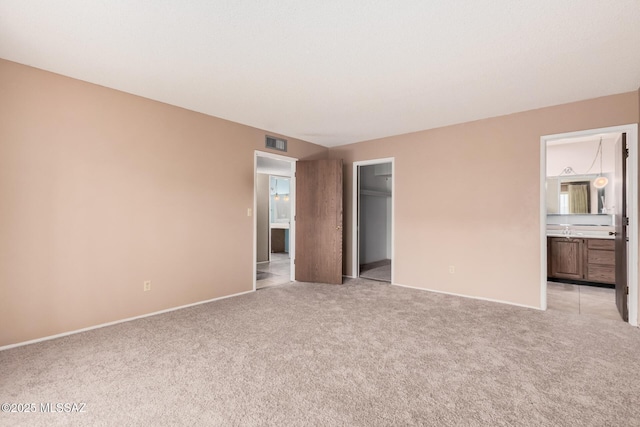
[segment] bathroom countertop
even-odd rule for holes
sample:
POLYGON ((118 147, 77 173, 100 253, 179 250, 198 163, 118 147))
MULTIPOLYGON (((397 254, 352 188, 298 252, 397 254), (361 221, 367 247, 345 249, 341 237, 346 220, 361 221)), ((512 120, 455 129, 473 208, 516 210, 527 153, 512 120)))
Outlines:
POLYGON ((611 226, 569 226, 570 234, 565 234, 565 226, 551 226, 547 226, 547 237, 558 237, 581 238, 611 239, 616 237, 608 233, 615 231, 615 227, 611 226))
POLYGON ((547 232, 547 237, 552 237, 575 238, 581 238, 604 239, 614 239, 616 236, 606 234, 594 233, 573 233, 568 235, 559 233, 553 233, 547 232))
POLYGON ((270 223, 271 229, 288 229, 290 228, 290 224, 288 222, 286 223, 270 223))

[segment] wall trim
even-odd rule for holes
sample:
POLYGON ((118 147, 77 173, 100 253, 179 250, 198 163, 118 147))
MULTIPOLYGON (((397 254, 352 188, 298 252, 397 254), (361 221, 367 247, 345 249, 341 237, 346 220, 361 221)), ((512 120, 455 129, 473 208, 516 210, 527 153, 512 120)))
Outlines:
POLYGON ((516 303, 508 301, 484 297, 467 295, 444 291, 431 289, 399 284, 397 283, 393 283, 390 285, 401 287, 418 290, 460 297, 470 299, 485 301, 503 304, 541 311, 545 311, 538 307, 516 303))
MULTIPOLYGON (((295 282, 295 258, 296 204, 296 167, 298 159, 291 157, 258 150, 254 150, 254 156, 253 179, 253 211, 252 215, 253 231, 253 253, 252 258, 253 262, 252 267, 253 275, 252 280, 253 286, 253 290, 256 291, 257 271, 257 217, 256 213, 257 209, 257 179, 258 157, 270 158, 290 163, 290 183, 291 217, 289 232, 289 253, 291 261, 290 270, 290 280, 295 282)), ((269 237, 269 247, 271 246, 270 235, 269 237)), ((269 253, 269 260, 271 260, 271 253, 269 253)), ((271 206, 270 200, 268 205, 271 206)))
POLYGON ((53 335, 8 345, 0 347, 0 351, 7 350, 14 348, 60 338, 93 330, 111 326, 140 319, 162 314, 212 302, 243 295, 254 292, 256 290, 250 290, 242 292, 197 302, 153 312, 137 316, 122 319, 75 330, 53 335))

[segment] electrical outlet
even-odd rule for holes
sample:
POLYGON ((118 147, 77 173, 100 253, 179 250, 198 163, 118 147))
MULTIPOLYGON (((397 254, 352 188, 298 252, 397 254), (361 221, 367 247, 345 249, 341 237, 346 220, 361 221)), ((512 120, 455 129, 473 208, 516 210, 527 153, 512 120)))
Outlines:
POLYGON ((450 265, 449 268, 449 273, 451 274, 455 274, 455 267, 454 265, 450 265))
POLYGON ((143 286, 143 291, 150 291, 151 289, 151 281, 144 281, 143 286))

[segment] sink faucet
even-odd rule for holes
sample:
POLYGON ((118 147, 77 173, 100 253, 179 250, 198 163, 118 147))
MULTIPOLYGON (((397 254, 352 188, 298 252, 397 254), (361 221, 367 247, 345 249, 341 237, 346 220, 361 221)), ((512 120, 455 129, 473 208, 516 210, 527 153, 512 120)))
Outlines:
POLYGON ((570 229, 568 225, 567 224, 562 232, 562 234, 566 236, 567 239, 569 239, 572 233, 572 230, 570 229))

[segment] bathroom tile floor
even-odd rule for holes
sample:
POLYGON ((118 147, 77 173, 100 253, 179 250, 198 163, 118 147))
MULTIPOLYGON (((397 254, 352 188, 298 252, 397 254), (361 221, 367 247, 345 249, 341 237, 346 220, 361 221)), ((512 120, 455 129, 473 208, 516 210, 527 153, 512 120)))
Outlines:
POLYGON ((547 285, 547 305, 549 310, 554 310, 596 317, 613 320, 622 320, 616 307, 615 300, 615 289, 604 288, 582 285, 548 282, 547 285))
POLYGON ((271 262, 257 263, 257 272, 256 289, 267 288, 265 287, 275 286, 290 282, 290 259, 288 253, 271 253, 271 262))

